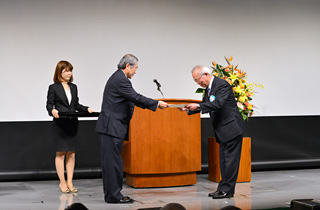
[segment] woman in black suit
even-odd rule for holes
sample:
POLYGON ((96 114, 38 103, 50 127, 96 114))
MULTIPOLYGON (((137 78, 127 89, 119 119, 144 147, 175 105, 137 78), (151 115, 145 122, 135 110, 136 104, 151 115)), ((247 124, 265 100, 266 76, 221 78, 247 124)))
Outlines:
POLYGON ((55 164, 57 173, 60 180, 59 188, 62 193, 78 192, 77 188, 74 187, 72 182, 75 163, 75 152, 77 149, 78 142, 77 138, 78 124, 78 118, 59 118, 59 112, 74 112, 76 111, 93 113, 91 108, 81 105, 78 98, 77 87, 73 82, 73 78, 72 74, 73 66, 67 61, 59 61, 56 67, 54 77, 54 84, 51 84, 48 91, 46 108, 50 116, 53 116, 53 139, 56 146, 56 151, 55 164), (66 158, 67 181, 65 180, 64 171, 64 159, 66 158))

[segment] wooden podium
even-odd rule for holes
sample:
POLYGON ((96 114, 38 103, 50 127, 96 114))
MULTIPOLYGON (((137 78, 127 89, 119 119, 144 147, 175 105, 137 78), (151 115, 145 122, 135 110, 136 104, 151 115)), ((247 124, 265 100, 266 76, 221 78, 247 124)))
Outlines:
MULTIPOLYGON (((131 186, 139 188, 144 187, 161 187, 191 185, 196 184, 196 171, 201 171, 201 123, 200 114, 189 115, 185 112, 181 112, 178 108, 157 109, 156 112, 136 107, 130 124, 129 135, 129 141, 125 141, 122 153, 124 164, 124 170, 126 173, 126 183, 131 186)), ((170 104, 183 104, 196 103, 201 101, 186 99, 160 99, 170 104)))
MULTIPOLYGON (((219 145, 216 141, 215 138, 209 137, 208 140, 208 179, 215 182, 220 182, 221 178, 220 170, 219 155, 219 145)), ((243 140, 242 144, 242 148, 240 160, 239 171, 238 175, 237 182, 250 182, 251 180, 251 138, 249 137, 244 137, 243 140)))

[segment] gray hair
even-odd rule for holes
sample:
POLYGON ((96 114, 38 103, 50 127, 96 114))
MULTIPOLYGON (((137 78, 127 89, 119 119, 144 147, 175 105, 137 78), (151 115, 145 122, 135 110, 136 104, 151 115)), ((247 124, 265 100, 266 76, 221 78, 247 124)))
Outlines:
POLYGON ((193 73, 197 68, 198 72, 197 72, 199 76, 201 76, 206 73, 209 73, 207 74, 211 75, 211 70, 206 66, 200 65, 198 65, 194 67, 191 72, 193 75, 193 73))
POLYGON ((118 68, 121 69, 125 69, 127 64, 129 63, 132 68, 138 61, 138 58, 135 56, 131 54, 127 54, 123 56, 118 65, 118 68))

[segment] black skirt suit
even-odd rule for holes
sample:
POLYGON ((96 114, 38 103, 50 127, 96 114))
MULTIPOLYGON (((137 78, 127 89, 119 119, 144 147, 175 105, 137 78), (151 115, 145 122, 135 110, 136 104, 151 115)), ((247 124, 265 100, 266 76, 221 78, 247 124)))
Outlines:
MULTIPOLYGON (((59 82, 50 85, 48 90, 46 107, 49 115, 52 116, 52 110, 56 109, 60 112, 74 112, 76 111, 87 112, 88 107, 79 104, 78 94, 76 85, 72 83, 68 83, 71 93, 71 102, 69 105, 68 99, 62 84, 59 82)), ((78 118, 53 118, 53 141, 56 147, 56 151, 76 151, 78 148, 78 141, 77 137, 78 129, 78 118)))

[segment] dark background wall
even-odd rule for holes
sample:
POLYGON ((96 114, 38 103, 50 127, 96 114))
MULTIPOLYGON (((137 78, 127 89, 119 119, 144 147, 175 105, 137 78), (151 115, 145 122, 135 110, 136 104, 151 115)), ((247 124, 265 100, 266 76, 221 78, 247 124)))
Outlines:
MULTIPOLYGON (((318 130, 320 126, 320 116, 285 116, 280 117, 255 117, 246 122, 246 127, 245 136, 252 137, 252 170, 297 169, 301 168, 320 167, 320 134, 318 130)), ((57 179, 54 163, 55 152, 51 142, 51 121, 39 121, 37 122, 0 122, 0 132, 1 136, 0 145, 0 180, 57 179)), ((88 177, 100 177, 99 137, 94 130, 96 121, 94 120, 88 120, 84 121, 79 121, 79 131, 81 150, 76 153, 76 165, 75 178, 88 177)), ((199 173, 206 173, 208 161, 207 138, 214 136, 213 131, 208 118, 202 118, 202 139, 202 171, 199 173)))

